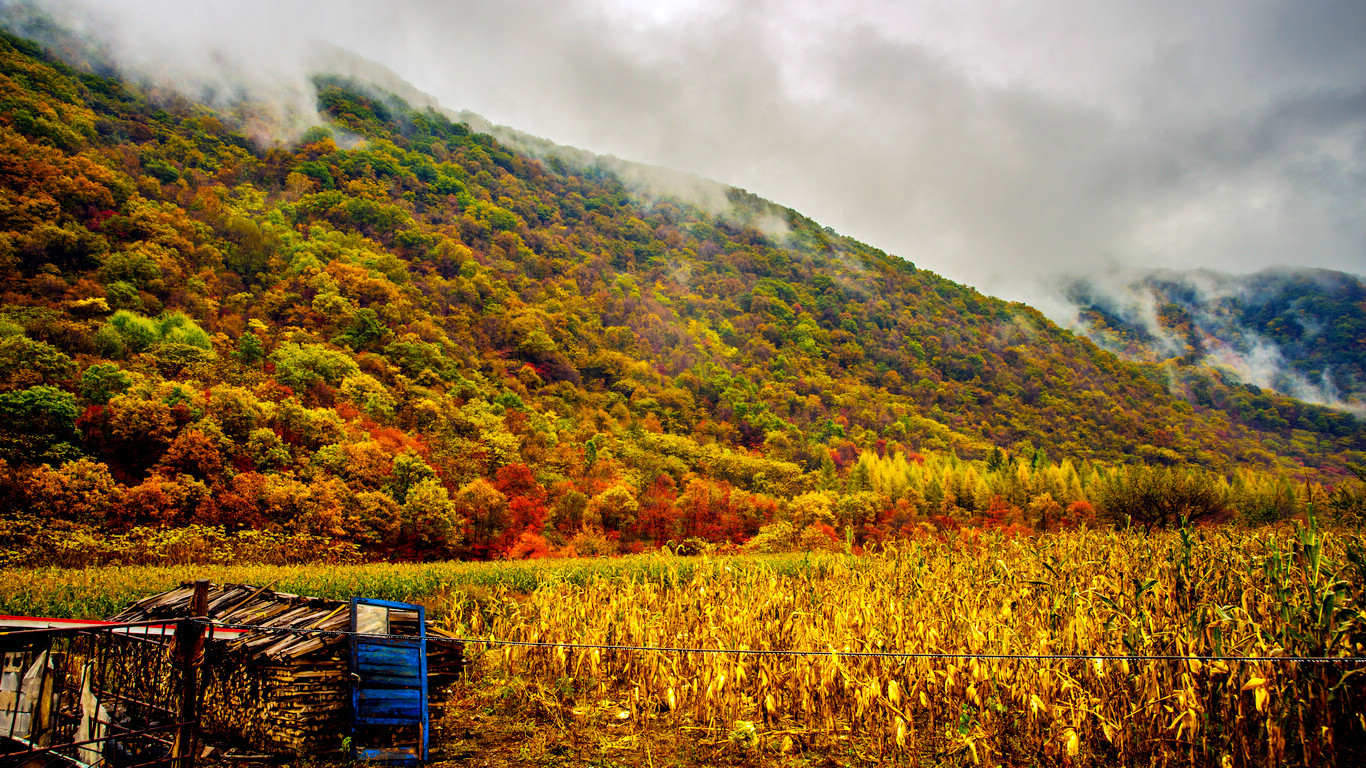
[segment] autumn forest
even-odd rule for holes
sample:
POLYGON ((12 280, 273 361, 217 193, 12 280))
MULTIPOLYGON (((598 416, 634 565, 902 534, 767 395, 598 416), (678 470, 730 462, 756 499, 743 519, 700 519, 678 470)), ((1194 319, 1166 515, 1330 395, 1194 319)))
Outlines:
POLYGON ((284 143, 253 139, 259 104, 210 109, 173 94, 70 67, 20 37, 0 36, 0 561, 13 564, 155 561, 174 551, 207 561, 495 559, 726 547, 768 551, 860 548, 943 527, 982 526, 1025 532, 1104 523, 1161 526, 1199 517, 1262 525, 1315 509, 1340 516, 1360 515, 1366 427, 1354 414, 1293 400, 1183 359, 1126 363, 1026 306, 985 296, 735 188, 721 207, 648 191, 599 163, 526 153, 360 82, 320 75, 314 82, 323 123, 284 143), (1188 499, 1166 510, 1126 506, 1137 493, 1188 499))

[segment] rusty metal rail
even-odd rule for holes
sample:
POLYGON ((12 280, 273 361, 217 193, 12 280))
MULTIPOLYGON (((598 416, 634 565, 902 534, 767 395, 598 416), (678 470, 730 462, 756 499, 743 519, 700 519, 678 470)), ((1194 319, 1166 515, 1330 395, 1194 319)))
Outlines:
POLYGON ((199 680, 207 623, 191 618, 167 621, 17 631, 0 634, 3 675, 0 679, 0 768, 35 768, 65 766, 77 768, 136 768, 163 764, 192 768, 198 742, 199 680), (149 632, 150 627, 174 627, 174 641, 167 642, 149 632))

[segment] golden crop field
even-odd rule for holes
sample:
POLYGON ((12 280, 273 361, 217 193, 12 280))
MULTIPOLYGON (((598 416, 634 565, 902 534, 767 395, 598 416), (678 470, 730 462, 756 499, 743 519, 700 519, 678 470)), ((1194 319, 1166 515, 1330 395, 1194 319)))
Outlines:
POLYGON ((812 651, 816 654, 765 655, 471 645, 472 672, 450 699, 447 727, 435 736, 448 755, 481 754, 489 763, 601 764, 939 765, 1351 765, 1366 762, 1366 666, 1354 663, 1366 656, 1366 541, 1359 533, 1287 526, 1253 530, 1215 526, 1188 532, 1076 531, 1020 539, 968 530, 928 536, 867 555, 811 554, 694 558, 657 554, 625 558, 463 563, 267 566, 112 566, 78 569, 1 569, 0 613, 96 618, 113 614, 128 602, 192 578, 274 585, 281 590, 337 598, 359 595, 420 602, 462 636, 529 642, 763 651, 812 651), (1151 660, 1142 656, 1337 657, 1340 662, 1151 660), (949 657, 840 656, 849 652, 943 654, 949 657))
POLYGON ((501 588, 479 602, 457 593, 446 615, 463 635, 532 642, 766 651, 817 651, 815 655, 765 655, 493 645, 475 666, 475 678, 517 699, 508 705, 568 733, 575 713, 598 702, 636 732, 684 729, 734 757, 835 751, 866 763, 1018 765, 1184 765, 1239 766, 1360 764, 1366 757, 1366 665, 1355 664, 1366 652, 1366 548, 1360 535, 1284 527, 1254 531, 1220 528, 1154 533, 1086 531, 1013 539, 967 533, 903 544, 874 555, 812 557, 804 567, 775 570, 763 563, 714 559, 674 578, 608 577, 577 583, 549 580, 527 595, 501 588), (1338 657, 1337 662, 1154 660, 1143 656, 1338 657), (842 652, 948 654, 947 658, 840 656, 842 652), (961 655, 1079 656, 1053 659, 972 658, 961 655))

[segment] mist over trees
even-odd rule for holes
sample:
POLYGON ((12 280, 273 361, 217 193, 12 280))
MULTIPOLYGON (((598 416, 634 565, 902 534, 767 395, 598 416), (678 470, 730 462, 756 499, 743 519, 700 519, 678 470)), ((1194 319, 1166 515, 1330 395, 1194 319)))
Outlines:
POLYGON ((1356 418, 1186 368, 1125 363, 1025 306, 989 298, 737 189, 721 214, 672 198, 641 200, 606 166, 533 158, 359 82, 319 76, 318 107, 328 120, 289 146, 258 147, 244 133, 253 105, 223 112, 61 64, 18 37, 0 36, 0 271, 0 487, 11 559, 133 559, 150 538, 171 530, 200 559, 274 550, 277 557, 478 558, 600 553, 719 544, 809 548, 863 546, 918 530, 973 524, 1032 530, 1099 521, 1098 511, 1147 524, 1105 496, 1126 478, 1195 478, 1218 491, 1223 514, 1283 516, 1343 483, 1345 462, 1366 460, 1366 430, 1356 418), (1271 507, 1288 475, 1301 482, 1286 504, 1271 507))

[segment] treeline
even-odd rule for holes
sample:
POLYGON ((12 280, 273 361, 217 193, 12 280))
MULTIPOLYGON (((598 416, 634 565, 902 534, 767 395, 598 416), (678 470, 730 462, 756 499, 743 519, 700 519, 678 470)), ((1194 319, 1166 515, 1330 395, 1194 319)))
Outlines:
MULTIPOLYGON (((491 482, 478 477, 449 494, 430 465, 411 451, 384 463, 382 446, 362 441, 318 461, 318 469, 292 476, 254 470, 196 474, 222 456, 208 443, 159 463, 147 480, 132 486, 114 481, 105 464, 84 459, 9 473, 0 488, 0 500, 8 511, 0 558, 11 564, 83 564, 117 562, 355 561, 368 559, 521 558, 610 555, 664 547, 684 553, 719 547, 772 551, 853 549, 970 526, 1026 535, 1085 526, 1154 527, 1228 522, 1257 526, 1312 514, 1329 523, 1359 526, 1366 514, 1366 469, 1354 468, 1359 481, 1331 489, 1241 469, 1231 478, 1197 469, 1147 466, 1112 467, 1049 461, 1040 450, 1018 458, 996 451, 984 462, 948 456, 862 452, 841 472, 831 456, 821 472, 799 476, 780 464, 678 444, 666 456, 682 461, 692 449, 697 469, 715 469, 709 477, 684 468, 682 484, 661 470, 642 488, 622 479, 643 468, 611 456, 630 445, 605 443, 579 477, 548 489, 522 464, 504 465, 491 482), (714 478, 728 462, 747 483, 714 478), (195 467, 180 463, 186 454, 198 457, 195 467)), ((185 444, 208 437, 194 428, 185 444)))

